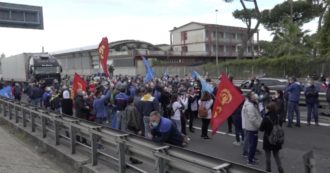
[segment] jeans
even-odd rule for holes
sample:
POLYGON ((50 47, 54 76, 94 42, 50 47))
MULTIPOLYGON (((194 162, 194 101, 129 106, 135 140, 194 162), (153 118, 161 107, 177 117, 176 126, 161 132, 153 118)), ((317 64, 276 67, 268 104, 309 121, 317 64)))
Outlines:
POLYGON ((117 114, 116 116, 117 112, 115 111, 112 112, 111 124, 111 128, 116 129, 118 128, 116 128, 117 126, 117 114))
MULTIPOLYGON (((273 152, 272 150, 275 161, 276 162, 279 173, 283 173, 284 172, 283 169, 279 155, 279 150, 273 150, 273 152)), ((269 150, 265 150, 266 162, 266 170, 267 172, 271 172, 271 151, 269 150)))
POLYGON ((232 129, 233 119, 231 115, 227 120, 228 128, 228 132, 231 133, 232 133, 232 129))
POLYGON ((144 132, 145 138, 150 139, 150 136, 149 136, 151 132, 150 125, 149 126, 150 123, 149 116, 145 116, 143 117, 144 129, 145 129, 144 132))
POLYGON ((31 102, 32 105, 37 107, 41 106, 41 98, 35 98, 37 99, 32 99, 31 102))
POLYGON ((115 129, 122 130, 121 123, 122 117, 122 113, 123 115, 124 111, 117 111, 115 115, 116 117, 115 129))
POLYGON ((207 136, 208 130, 208 128, 210 123, 210 119, 203 118, 201 119, 202 121, 202 131, 201 129, 202 132, 201 137, 207 137, 208 135, 207 136))
POLYGON ((182 133, 181 120, 176 120, 172 119, 173 122, 175 123, 176 127, 180 133, 182 133))
POLYGON ((300 119, 299 104, 296 102, 289 101, 288 104, 288 117, 289 121, 288 122, 288 126, 291 126, 293 121, 293 115, 295 111, 297 117, 296 121, 296 125, 299 126, 300 126, 300 119))
POLYGON ((96 123, 100 124, 104 124, 106 122, 106 118, 104 117, 100 118, 102 117, 96 117, 95 122, 96 120, 96 123))
POLYGON ((258 141, 258 131, 249 131, 247 130, 248 146, 248 160, 249 162, 253 162, 253 160, 254 160, 257 147, 258 141))
POLYGON ((180 130, 182 134, 186 135, 187 134, 186 131, 186 126, 187 122, 186 115, 184 114, 181 115, 181 121, 180 119, 181 123, 181 127, 180 130))
POLYGON ((318 123, 318 105, 317 103, 313 103, 313 104, 308 103, 307 106, 307 121, 309 125, 311 121, 311 117, 312 113, 315 121, 315 123, 318 123))

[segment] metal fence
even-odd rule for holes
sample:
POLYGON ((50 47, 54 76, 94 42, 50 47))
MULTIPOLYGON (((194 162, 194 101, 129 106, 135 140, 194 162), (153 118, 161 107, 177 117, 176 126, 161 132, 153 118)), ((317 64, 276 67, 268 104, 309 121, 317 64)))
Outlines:
POLYGON ((164 145, 152 142, 141 137, 108 128, 94 123, 68 116, 58 114, 7 99, 0 98, 0 106, 1 118, 6 120, 16 126, 27 131, 34 136, 42 135, 39 138, 47 138, 51 140, 55 146, 63 145, 70 148, 71 154, 81 153, 86 155, 90 158, 88 164, 95 166, 101 164, 105 165, 119 173, 130 172, 140 172, 144 173, 149 172, 166 173, 164 172, 179 173, 189 173, 193 172, 200 173, 262 173, 263 171, 217 158, 211 157, 203 154, 177 147, 165 144, 164 145), (134 165, 129 162, 129 158, 136 158, 144 163, 140 165, 134 165), (83 139, 86 142, 82 143, 83 139))

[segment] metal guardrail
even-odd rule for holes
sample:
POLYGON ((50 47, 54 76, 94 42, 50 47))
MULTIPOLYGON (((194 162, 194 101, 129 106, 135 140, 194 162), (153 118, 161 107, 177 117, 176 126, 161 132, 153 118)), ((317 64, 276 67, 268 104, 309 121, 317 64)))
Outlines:
POLYGON ((179 173, 264 173, 264 171, 231 162, 174 146, 155 143, 142 137, 116 130, 91 122, 51 112, 11 100, 0 98, 0 109, 1 117, 16 126, 23 129, 33 135, 41 134, 41 138, 48 138, 53 140, 55 146, 62 145, 70 147, 71 154, 79 153, 87 153, 91 165, 95 166, 99 164, 113 165, 118 173, 130 172, 140 172, 144 173, 149 172, 166 173, 164 172, 179 173), (133 165, 127 160, 132 157, 144 162, 140 165, 133 165), (85 138, 86 142, 82 143, 76 138, 85 138))

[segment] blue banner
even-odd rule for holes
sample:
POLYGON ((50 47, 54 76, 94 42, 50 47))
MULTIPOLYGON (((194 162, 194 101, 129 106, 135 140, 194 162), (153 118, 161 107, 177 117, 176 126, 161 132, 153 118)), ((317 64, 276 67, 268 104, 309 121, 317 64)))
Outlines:
POLYGON ((198 72, 194 71, 192 73, 192 77, 196 79, 200 80, 202 86, 201 90, 203 91, 201 92, 205 91, 209 92, 212 96, 213 95, 213 91, 214 89, 212 85, 206 82, 203 78, 198 72))
POLYGON ((4 88, 0 90, 0 95, 1 97, 12 98, 11 89, 11 87, 9 86, 5 87, 4 88))
POLYGON ((154 73, 152 68, 148 61, 145 57, 142 57, 142 59, 146 69, 146 75, 144 81, 146 83, 151 81, 154 77, 154 73))

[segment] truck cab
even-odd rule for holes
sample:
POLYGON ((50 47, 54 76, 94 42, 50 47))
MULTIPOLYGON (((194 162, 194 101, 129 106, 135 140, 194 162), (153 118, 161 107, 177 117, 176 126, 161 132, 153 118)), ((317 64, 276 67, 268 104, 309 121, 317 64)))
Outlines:
POLYGON ((51 84, 56 80, 61 83, 61 76, 62 68, 56 58, 48 54, 42 54, 40 55, 34 55, 29 58, 29 64, 28 62, 29 68, 28 66, 29 71, 30 79, 33 79, 37 81, 42 81, 48 83, 46 84, 51 84))

